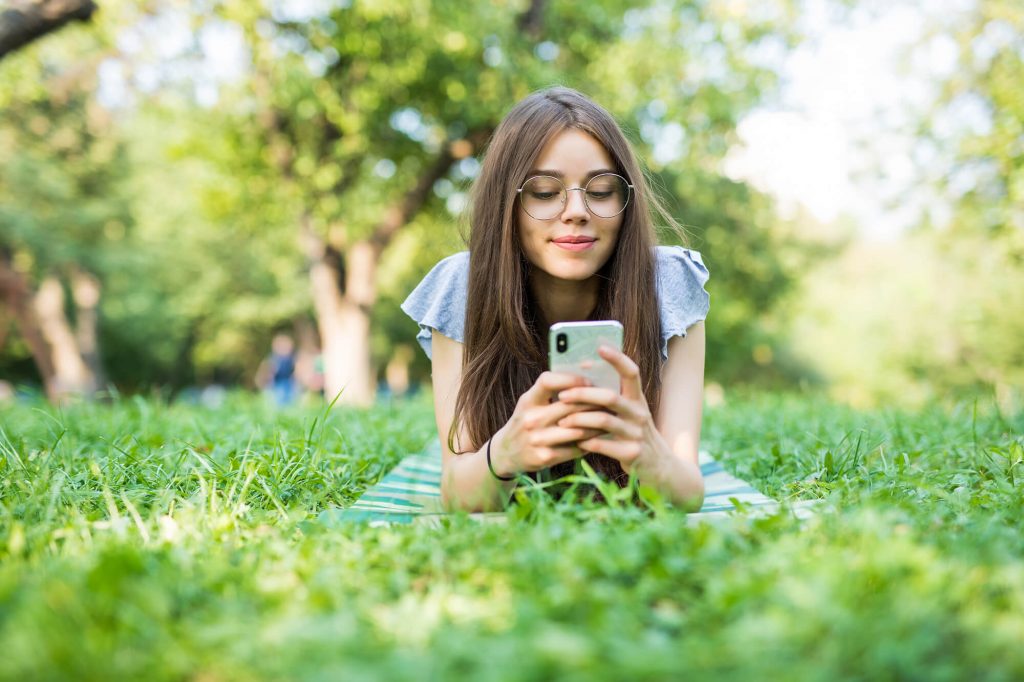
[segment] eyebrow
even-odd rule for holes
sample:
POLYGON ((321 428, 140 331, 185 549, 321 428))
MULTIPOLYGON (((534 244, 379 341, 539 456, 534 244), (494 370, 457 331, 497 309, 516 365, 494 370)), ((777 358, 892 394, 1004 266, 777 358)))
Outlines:
MULTIPOLYGON (((565 177, 563 172, 556 170, 534 169, 528 172, 528 176, 543 175, 556 177, 561 179, 565 177)), ((584 176, 587 180, 600 174, 615 173, 617 172, 611 169, 597 169, 589 172, 584 176)))

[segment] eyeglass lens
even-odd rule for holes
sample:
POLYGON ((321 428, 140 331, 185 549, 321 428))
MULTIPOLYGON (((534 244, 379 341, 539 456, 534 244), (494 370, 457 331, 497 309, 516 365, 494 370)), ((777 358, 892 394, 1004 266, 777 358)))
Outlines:
MULTIPOLYGON (((524 208, 528 214, 537 219, 545 220, 555 218, 564 210, 567 193, 565 186, 558 178, 547 176, 535 176, 525 183, 520 193, 524 208)), ((588 211, 597 216, 609 218, 619 214, 625 209, 629 199, 629 187, 624 178, 615 174, 603 174, 594 177, 587 183, 584 193, 584 200, 588 211)))

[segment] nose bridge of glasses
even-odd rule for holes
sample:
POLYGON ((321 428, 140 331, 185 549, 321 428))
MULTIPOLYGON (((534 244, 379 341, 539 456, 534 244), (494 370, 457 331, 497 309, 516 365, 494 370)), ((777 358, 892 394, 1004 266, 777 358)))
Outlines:
POLYGON ((579 196, 580 206, 585 210, 589 210, 589 205, 586 200, 586 187, 575 187, 573 188, 564 188, 565 197, 564 204, 564 208, 568 208, 572 199, 571 198, 570 192, 579 192, 579 196))

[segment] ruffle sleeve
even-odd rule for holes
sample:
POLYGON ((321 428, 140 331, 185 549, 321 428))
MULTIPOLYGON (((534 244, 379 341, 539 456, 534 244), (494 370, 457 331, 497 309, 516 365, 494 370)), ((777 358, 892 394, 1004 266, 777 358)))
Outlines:
POLYGON ((699 252, 679 246, 657 246, 657 290, 659 302, 662 332, 661 351, 663 361, 668 359, 668 340, 673 336, 686 336, 686 330, 695 323, 705 320, 709 310, 710 297, 704 286, 709 278, 709 273, 699 252))
POLYGON ((468 282, 469 252, 461 252, 440 260, 401 304, 400 308, 420 326, 416 338, 428 357, 432 359, 431 334, 435 329, 447 337, 459 342, 464 342, 464 325, 468 282))

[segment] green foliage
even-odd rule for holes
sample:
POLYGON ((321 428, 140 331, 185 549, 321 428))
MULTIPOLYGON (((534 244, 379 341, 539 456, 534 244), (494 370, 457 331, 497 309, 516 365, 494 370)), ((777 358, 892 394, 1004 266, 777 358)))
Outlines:
POLYGON ((817 367, 834 395, 855 405, 886 404, 921 405, 937 394, 993 395, 1006 406, 1015 393, 1024 396, 1024 350, 1020 343, 1024 329, 1024 310, 1019 292, 1024 290, 1024 270, 998 241, 965 235, 956 237, 920 233, 889 244, 862 244, 849 247, 842 257, 811 270, 802 284, 800 300, 793 313, 790 341, 795 353, 808 364, 817 367))
POLYGON ((953 299, 958 303, 952 316, 957 326, 952 338, 957 350, 953 366, 940 373, 939 389, 978 384, 1005 394, 1010 387, 1024 390, 1024 353, 1020 343, 1024 313, 1024 299, 1019 295, 1024 287, 1024 94, 1018 84, 1024 79, 1024 6, 1007 0, 980 0, 969 20, 951 30, 960 48, 959 69, 945 84, 938 114, 957 116, 957 106, 967 101, 980 105, 986 119, 980 128, 958 133, 955 162, 947 178, 941 181, 955 203, 951 225, 934 239, 945 263, 950 265, 953 299))
POLYGON ((957 138, 947 141, 955 151, 955 166, 952 173, 939 181, 957 200, 956 229, 971 233, 979 232, 1013 241, 1017 258, 1024 258, 1024 152, 1024 93, 1019 86, 1024 74, 1024 8, 1012 0, 978 0, 976 9, 949 30, 960 51, 956 73, 943 83, 942 94, 932 118, 956 119, 965 115, 964 110, 977 116, 979 109, 984 121, 971 120, 960 126, 953 126, 957 138))
MULTIPOLYGON (((24 275, 31 287, 47 276, 67 280, 73 271, 85 271, 96 277, 103 289, 108 285, 107 274, 116 270, 132 254, 128 243, 135 223, 126 184, 129 171, 126 146, 108 111, 99 106, 90 93, 96 86, 95 58, 82 59, 73 52, 80 48, 95 53, 103 47, 102 34, 71 30, 66 44, 44 41, 4 60, 0 80, 0 159, 0 248, 11 257, 14 267, 24 275)), ((17 380, 36 378, 27 344, 16 342, 0 347, 0 376, 17 380)), ((0 325, 6 327, 12 321, 0 305, 0 325)), ((0 338, 9 338, 3 329, 0 338)))
MULTIPOLYGON (((659 182, 674 189, 671 204, 675 214, 683 217, 695 248, 701 252, 710 274, 707 289, 711 297, 711 309, 706 327, 707 347, 706 375, 723 384, 791 385, 807 377, 809 363, 788 354, 791 346, 787 328, 791 313, 787 306, 813 262, 834 255, 835 247, 813 241, 796 233, 776 215, 771 201, 748 186, 713 174, 696 171, 681 171, 675 174, 661 173, 659 182)), ((670 235, 667 241, 676 242, 676 235, 670 235)))
POLYGON ((835 396, 859 405, 894 403, 917 406, 940 394, 993 396, 1005 408, 1024 394, 1024 323, 1024 145, 1024 93, 1019 85, 1024 77, 1024 6, 1008 0, 980 0, 964 10, 929 18, 928 39, 916 48, 926 64, 929 49, 952 45, 957 54, 956 68, 941 82, 933 82, 939 96, 922 118, 917 153, 921 177, 940 195, 951 214, 943 221, 930 212, 916 230, 886 243, 852 243, 838 259, 824 261, 810 272, 801 284, 789 337, 796 355, 817 371, 835 396))
POLYGON ((250 177, 226 174, 208 155, 233 153, 221 139, 234 134, 220 118, 194 109, 152 104, 138 110, 126 126, 132 153, 134 208, 138 223, 135 270, 119 270, 118 279, 134 289, 111 298, 106 307, 108 341, 121 340, 120 351, 157 365, 137 383, 164 382, 179 386, 193 381, 232 380, 248 381, 269 345, 272 332, 309 313, 308 284, 294 233, 271 229, 286 222, 275 188, 250 177), (193 138, 202 135, 207 138, 206 157, 192 152, 193 138))
MULTIPOLYGON (((436 260, 460 249, 456 218, 477 165, 485 137, 514 102, 537 88, 559 83, 582 89, 610 109, 624 125, 665 190, 713 271, 714 314, 722 317, 709 333, 710 372, 725 382, 768 374, 752 360, 753 349, 772 343, 776 333, 767 317, 794 277, 793 263, 780 257, 782 241, 769 202, 745 186, 721 180, 718 167, 739 118, 775 86, 771 65, 757 61, 758 49, 791 45, 794 5, 787 0, 762 4, 756 13, 740 13, 730 3, 677 0, 634 5, 559 0, 531 18, 524 3, 340 3, 313 15, 283 4, 220 2, 212 5, 109 3, 90 25, 70 28, 4 61, 0 149, 9 161, 0 171, 0 239, 19 248, 21 261, 38 270, 75 263, 94 270, 103 283, 100 344, 111 380, 123 389, 250 378, 273 331, 312 314, 307 266, 298 236, 303 221, 340 250, 375 230, 449 149, 455 156, 383 257, 374 312, 374 362, 381 368, 399 346, 411 346, 416 328, 396 306, 436 260), (191 93, 203 79, 201 36, 211 26, 239 30, 250 67, 235 81, 220 84, 216 103, 199 105, 191 93), (158 88, 129 88, 127 101, 112 114, 97 102, 100 66, 126 77, 147 73, 158 88), (191 48, 176 56, 138 44, 177 20, 186 21, 197 37, 191 48), (677 150, 654 154, 665 130, 684 131, 677 150)), ((4 348, 3 367, 24 361, 28 352, 18 342, 4 348)), ((413 377, 426 380, 430 369, 417 351, 413 377)))
POLYGON ((118 244, 133 220, 122 188, 125 168, 123 143, 112 133, 106 114, 88 103, 86 94, 77 88, 68 92, 47 95, 6 108, 0 133, 0 154, 7 160, 0 169, 0 241, 32 263, 32 274, 46 273, 76 264, 93 271, 101 270, 104 258, 116 258, 118 244))
POLYGON ((330 530, 308 522, 321 507, 349 503, 402 457, 435 435, 429 400, 360 412, 303 408, 276 413, 244 396, 234 394, 221 408, 208 409, 139 398, 105 406, 79 405, 62 410, 29 404, 3 407, 0 418, 0 643, 4 647, 0 676, 12 679, 41 678, 393 679, 664 679, 688 674, 745 679, 1013 679, 1023 675, 1024 545, 1021 540, 1024 411, 1000 413, 991 403, 935 405, 921 411, 857 412, 811 396, 730 396, 729 404, 706 412, 704 445, 731 471, 780 498, 823 498, 814 518, 801 522, 787 514, 693 526, 674 512, 568 502, 538 507, 524 519, 513 508, 506 524, 484 524, 456 514, 440 529, 420 525, 330 530))
MULTIPOLYGON (((343 246, 370 234, 451 143, 467 138, 475 141, 474 155, 480 155, 479 133, 490 131, 515 101, 538 88, 560 83, 580 88, 608 107, 623 123, 671 199, 678 195, 674 215, 691 230, 714 272, 715 314, 726 313, 709 336, 711 373, 725 381, 769 374, 753 361, 753 348, 773 343, 778 331, 764 320, 797 273, 767 199, 744 185, 720 180, 718 167, 739 118, 774 85, 774 73, 751 54, 768 43, 784 50, 796 38, 789 27, 795 8, 788 2, 770 3, 754 16, 733 13, 726 5, 679 2, 638 5, 626 11, 617 3, 589 3, 585 12, 574 2, 547 3, 532 30, 521 31, 524 6, 503 3, 353 4, 333 9, 328 16, 292 21, 284 11, 272 20, 237 3, 223 3, 220 16, 243 27, 255 69, 246 89, 234 93, 219 109, 231 133, 212 144, 204 128, 197 128, 192 153, 210 159, 238 184, 280 188, 282 222, 263 225, 262 235, 278 229, 293 234, 305 215, 330 242, 343 246), (662 159, 653 153, 664 130, 677 128, 686 133, 678 150, 662 159), (252 155, 252 139, 263 140, 262 156, 252 155)), ((403 257, 384 256, 379 300, 374 310, 374 358, 382 365, 397 345, 410 345, 416 329, 395 307, 436 260, 459 249, 455 217, 475 169, 471 159, 454 165, 437 182, 401 247, 403 257)), ((239 201, 211 220, 235 223, 253 216, 252 202, 239 201)), ((415 375, 428 380, 428 367, 418 353, 415 375)))

